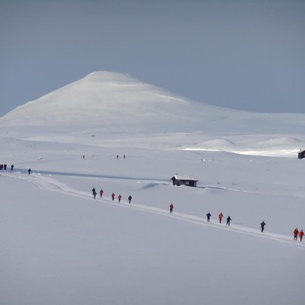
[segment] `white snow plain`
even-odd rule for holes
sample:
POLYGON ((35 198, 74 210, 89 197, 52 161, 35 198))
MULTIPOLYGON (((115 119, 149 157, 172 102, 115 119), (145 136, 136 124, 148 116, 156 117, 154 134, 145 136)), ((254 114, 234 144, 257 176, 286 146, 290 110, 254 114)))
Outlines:
POLYGON ((7 171, 0 171, 0 275, 0 305, 98 305, 102 304, 121 305, 208 305, 231 304, 237 305, 304 304, 305 269, 304 264, 305 242, 294 241, 292 233, 295 228, 305 229, 305 216, 304 161, 297 159, 297 153, 304 144, 305 115, 245 113, 190 101, 123 75, 107 72, 96 72, 76 82, 16 109, 0 119, 0 162, 8 165, 7 171), (198 187, 173 186, 169 178, 176 173, 199 178, 198 187), (219 223, 217 215, 221 213, 232 218, 231 227, 219 223), (102 198, 93 199, 91 191, 92 187, 105 190, 102 198), (260 224, 263 220, 267 223, 265 232, 260 233, 260 224), (206 215, 209 211, 212 215, 211 222, 207 222, 206 215), (174 214, 169 213, 170 203, 174 204, 174 214), (117 198, 120 193, 123 198, 119 204, 117 198), (11 163, 15 165, 14 171, 9 170, 11 163), (133 197, 130 205, 127 199, 129 195, 133 197), (111 201, 113 191, 117 196, 111 201))

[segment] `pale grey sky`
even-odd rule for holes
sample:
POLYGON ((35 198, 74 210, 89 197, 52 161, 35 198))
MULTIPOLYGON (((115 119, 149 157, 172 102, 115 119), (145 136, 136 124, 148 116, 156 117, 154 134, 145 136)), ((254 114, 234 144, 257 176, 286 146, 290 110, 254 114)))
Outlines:
POLYGON ((81 78, 94 71, 110 71, 128 74, 145 82, 159 86, 176 94, 215 105, 251 111, 266 112, 305 112, 305 0, 299 0, 109 0, 0 0, 0 116, 20 105, 44 95, 81 78))

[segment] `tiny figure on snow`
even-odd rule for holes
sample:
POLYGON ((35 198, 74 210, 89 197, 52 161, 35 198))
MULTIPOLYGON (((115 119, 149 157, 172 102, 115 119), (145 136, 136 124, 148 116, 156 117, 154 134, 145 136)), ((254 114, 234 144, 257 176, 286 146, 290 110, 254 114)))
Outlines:
POLYGON ((112 195, 112 200, 114 200, 115 196, 115 194, 113 192, 112 194, 111 197, 112 195))
POLYGON ((85 159, 85 155, 83 155, 82 158, 85 159))
POLYGON ((103 192, 102 188, 100 191, 100 198, 102 198, 103 192))
POLYGON ((122 197, 121 195, 118 195, 118 202, 120 202, 122 197))
POLYGON ((119 155, 117 155, 117 160, 119 157, 119 155))
POLYGON ((261 223, 261 232, 264 232, 264 228, 266 224, 264 221, 261 223))
POLYGON ((94 186, 92 190, 93 198, 96 199, 96 194, 97 194, 95 189, 94 186))
POLYGON ((207 221, 210 222, 210 220, 211 216, 212 216, 210 212, 206 214, 207 218, 207 221))
POLYGON ((13 171, 14 167, 13 163, 11 166, 11 171, 13 171))
POLYGON ((29 176, 31 173, 31 169, 29 167, 28 172, 29 176))
POLYGON ((226 225, 229 226, 230 226, 230 224, 231 220, 232 220, 230 216, 228 216, 227 219, 226 225))
POLYGON ((129 203, 130 205, 132 198, 132 196, 130 194, 128 198, 129 203))
POLYGON ((304 234, 303 230, 301 230, 299 234, 300 238, 300 242, 302 242, 302 241, 304 234))
POLYGON ((125 159, 126 158, 125 153, 123 157, 125 159))
POLYGON ((170 213, 174 212, 173 211, 174 206, 172 202, 169 207, 170 209, 170 213))
POLYGON ((298 229, 296 228, 293 233, 294 235, 294 240, 297 240, 299 233, 298 229))
POLYGON ((222 220, 223 216, 222 211, 219 215, 219 223, 222 223, 222 220))
POLYGON ((7 164, 2 165, 4 166, 4 170, 8 169, 7 168, 7 164))

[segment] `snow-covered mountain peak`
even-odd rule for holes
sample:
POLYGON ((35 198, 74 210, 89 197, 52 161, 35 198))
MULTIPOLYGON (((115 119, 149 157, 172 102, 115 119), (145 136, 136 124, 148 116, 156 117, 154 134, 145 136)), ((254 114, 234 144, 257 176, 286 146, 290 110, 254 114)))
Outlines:
POLYGON ((31 101, 17 108, 0 118, 0 132, 6 136, 22 139, 50 139, 63 142, 68 138, 75 143, 85 143, 84 139, 97 135, 102 138, 118 138, 121 144, 126 139, 132 143, 132 136, 142 139, 148 146, 154 136, 166 143, 172 142, 177 148, 181 143, 176 143, 175 138, 177 134, 185 134, 188 139, 188 147, 193 147, 197 149, 214 149, 219 146, 219 141, 215 142, 214 139, 225 139, 220 143, 223 150, 223 141, 231 141, 231 135, 245 135, 248 140, 250 135, 265 134, 268 140, 271 133, 273 138, 277 138, 274 134, 281 134, 281 138, 286 134, 288 139, 291 135, 300 134, 305 127, 305 115, 287 114, 263 114, 240 111, 213 106, 202 102, 196 102, 169 92, 161 88, 140 81, 127 75, 108 71, 104 72, 93 72, 81 79, 43 96, 35 101, 31 101))
POLYGON ((87 81, 106 82, 122 82, 126 83, 139 82, 139 81, 132 77, 127 74, 118 73, 109 71, 94 71, 96 72, 92 72, 83 78, 82 79, 83 81, 87 81))
POLYGON ((111 124, 113 119, 129 120, 134 123, 141 117, 149 117, 157 117, 170 115, 173 116, 176 108, 176 116, 180 117, 181 111, 177 108, 178 104, 186 106, 187 102, 182 98, 174 96, 170 93, 155 86, 143 83, 126 75, 110 72, 94 72, 77 81, 67 85, 36 100, 27 103, 15 109, 4 116, 2 121, 24 121, 33 120, 41 122, 54 121, 65 121, 70 123, 83 121, 85 122, 99 120, 105 120, 111 124))

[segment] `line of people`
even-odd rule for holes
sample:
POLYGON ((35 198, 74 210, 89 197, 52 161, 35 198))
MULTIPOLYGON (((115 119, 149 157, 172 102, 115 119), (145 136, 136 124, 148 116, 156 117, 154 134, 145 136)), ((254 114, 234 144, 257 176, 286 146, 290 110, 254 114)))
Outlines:
MULTIPOLYGON (((297 240, 299 236, 301 242, 302 242, 304 234, 303 230, 300 231, 296 228, 293 233, 294 237, 294 240, 297 240)), ((261 232, 264 232, 266 224, 265 221, 262 221, 260 225, 261 225, 261 232)), ((219 221, 220 225, 224 216, 222 212, 220 212, 218 216, 219 221)), ((226 219, 226 225, 229 226, 232 220, 232 219, 229 215, 226 219)), ((207 219, 207 222, 210 222, 212 215, 209 211, 206 215, 207 219)), ((93 186, 92 192, 94 200, 95 199, 97 194, 96 190, 93 186)), ((170 213, 173 213, 174 206, 172 202, 169 207, 170 211, 170 213)), ((130 194, 128 197, 128 201, 130 205, 132 198, 132 197, 130 194)), ((102 198, 104 192, 101 188, 100 193, 100 198, 102 198)), ((113 192, 111 196, 112 200, 113 202, 115 198, 115 194, 113 192)), ((119 193, 118 198, 118 202, 121 202, 122 197, 119 193)))
MULTIPOLYGON (((97 193, 95 188, 94 186, 92 190, 93 198, 94 199, 96 199, 97 193)), ((104 192, 102 188, 99 193, 100 197, 101 199, 102 197, 104 192)), ((122 196, 120 193, 117 198, 118 198, 118 202, 121 202, 122 196)), ((129 204, 131 203, 132 197, 130 194, 127 199, 128 199, 129 204)), ((115 199, 115 195, 113 192, 111 196, 113 202, 115 199)))
POLYGON ((304 234, 303 230, 302 230, 299 232, 298 228, 295 228, 294 233, 293 231, 294 236, 294 240, 297 240, 299 236, 300 239, 300 242, 302 242, 304 234))
MULTIPOLYGON (((220 223, 222 223, 222 220, 224 216, 221 211, 219 215, 218 214, 219 222, 220 223)), ((226 225, 229 226, 230 226, 231 220, 232 220, 230 216, 228 216, 226 220, 226 225)), ((212 216, 210 212, 206 214, 207 220, 209 222, 210 222, 211 216, 212 216)))
MULTIPOLYGON (((294 237, 294 240, 297 240, 299 236, 300 239, 300 242, 302 242, 304 234, 303 230, 300 231, 296 228, 293 233, 294 237)), ((260 225, 261 225, 261 232, 264 232, 266 224, 265 221, 262 221, 260 225)), ((219 222, 220 223, 222 223, 222 220, 224 216, 222 212, 220 212, 218 216, 219 222)), ((209 211, 206 215, 207 219, 207 223, 208 221, 209 223, 212 216, 212 215, 209 211)), ((231 220, 232 220, 230 216, 227 217, 226 225, 229 226, 230 226, 231 220)), ((169 207, 170 207, 170 213, 174 212, 173 211, 174 206, 172 202, 169 207)))
MULTIPOLYGON (((0 164, 0 170, 3 170, 1 169, 6 170, 7 168, 7 164, 0 164)), ((12 172, 14 168, 14 167, 13 163, 10 167, 11 169, 12 172)))

